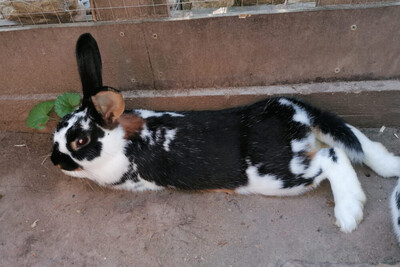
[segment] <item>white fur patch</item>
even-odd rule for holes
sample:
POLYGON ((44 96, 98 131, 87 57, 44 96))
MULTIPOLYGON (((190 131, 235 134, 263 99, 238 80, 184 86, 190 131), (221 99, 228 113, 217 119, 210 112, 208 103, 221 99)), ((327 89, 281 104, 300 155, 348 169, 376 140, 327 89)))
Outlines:
POLYGON ((177 132, 177 129, 173 129, 171 130, 166 130, 165 139, 164 144, 163 142, 163 147, 165 151, 169 152, 170 151, 169 146, 171 142, 172 141, 174 140, 177 132))
POLYGON ((304 174, 307 166, 303 164, 303 158, 301 157, 293 157, 291 161, 290 162, 290 170, 292 173, 297 175, 304 174))
POLYGON ((85 116, 87 111, 87 109, 86 109, 82 111, 74 114, 67 122, 67 126, 64 127, 55 132, 53 138, 53 143, 57 142, 59 145, 59 151, 65 154, 70 155, 70 153, 66 145, 67 145, 66 134, 68 130, 72 125, 76 123, 78 119, 85 116))
POLYGON ((325 134, 323 133, 319 130, 314 130, 314 133, 317 139, 321 142, 331 147, 337 147, 345 151, 348 157, 354 162, 362 162, 364 155, 364 154, 350 149, 344 145, 344 144, 339 141, 334 140, 334 138, 329 134, 325 134))
POLYGON ((74 117, 78 118, 85 117, 87 113, 87 109, 85 109, 81 111, 74 114, 74 117))
POLYGON ((248 185, 237 188, 235 191, 240 194, 261 194, 271 196, 283 196, 298 195, 307 191, 312 188, 302 186, 298 186, 290 188, 283 188, 283 182, 273 175, 260 175, 256 166, 249 166, 246 172, 248 179, 248 185))
POLYGON ((144 123, 143 128, 140 133, 140 135, 142 139, 147 141, 151 145, 155 145, 155 142, 153 138, 152 133, 148 128, 146 124, 145 125, 144 123))
POLYGON ((292 140, 291 143, 292 152, 297 153, 303 151, 309 151, 315 148, 316 140, 315 135, 311 133, 307 137, 300 140, 292 140))
POLYGON ((399 194, 400 194, 400 179, 399 179, 395 188, 390 199, 390 205, 392 217, 393 228, 398 241, 400 244, 400 229, 399 220, 400 212, 398 207, 397 206, 397 202, 396 195, 399 194))
MULTIPOLYGON (((67 126, 62 128, 54 134, 54 141, 59 144, 59 151, 69 156, 80 165, 84 168, 79 171, 71 171, 61 170, 66 174, 70 176, 82 178, 88 178, 96 182, 101 185, 109 185, 118 182, 125 173, 129 170, 129 166, 133 164, 133 171, 136 171, 136 165, 129 161, 128 157, 124 153, 126 147, 129 141, 124 138, 125 133, 121 125, 112 130, 102 129, 105 135, 97 140, 102 144, 100 155, 92 160, 78 160, 72 157, 70 152, 67 148, 66 139, 66 134, 69 128, 73 126, 78 120, 86 115, 86 110, 83 111, 75 114, 67 121, 67 126)), ((127 181, 123 184, 115 187, 122 188, 134 191, 153 190, 158 190, 164 188, 138 177, 139 182, 127 181)), ((165 137, 164 148, 169 149, 170 142, 175 138, 176 130, 167 130, 165 137)), ((145 125, 141 133, 142 138, 147 139, 151 144, 155 144, 151 133, 145 125)), ((85 119, 80 122, 83 129, 89 129, 89 120, 85 119)))
POLYGON ((162 139, 162 130, 161 129, 157 129, 156 134, 156 141, 157 143, 161 141, 160 140, 162 139))
POLYGON ((279 103, 283 105, 292 107, 295 111, 295 114, 294 114, 292 119, 295 121, 305 125, 310 126, 311 124, 310 119, 306 111, 302 108, 285 98, 281 98, 280 100, 279 98, 279 103))
POLYGON ((341 231, 348 233, 356 229, 363 216, 363 206, 366 200, 365 194, 362 189, 356 174, 347 156, 344 151, 338 148, 326 148, 318 151, 313 160, 315 164, 319 165, 322 170, 325 177, 327 177, 330 182, 335 202, 335 209, 336 224, 340 227, 341 231), (333 150, 336 161, 332 159, 331 150, 333 150))
POLYGON ((169 147, 171 142, 175 139, 177 131, 177 129, 171 129, 161 128, 156 130, 155 134, 155 138, 154 140, 153 132, 149 130, 146 124, 144 124, 143 128, 140 133, 141 138, 146 141, 151 145, 156 145, 156 143, 161 143, 162 137, 162 130, 165 130, 164 138, 164 142, 162 144, 164 150, 168 152, 170 149, 169 147))
MULTIPOLYGON (((292 140, 291 143, 292 152, 295 153, 311 151, 316 149, 316 141, 315 137, 313 133, 310 133, 309 135, 302 139, 298 140, 292 140)), ((304 162, 304 158, 306 155, 300 155, 298 156, 294 156, 290 162, 289 166, 292 173, 298 175, 305 174, 308 167, 304 162)))
POLYGON ((372 141, 362 133, 356 128, 350 125, 347 125, 355 135, 358 139, 361 144, 362 148, 364 152, 364 158, 363 162, 373 170, 379 175, 383 177, 400 177, 400 157, 394 155, 387 150, 381 143, 372 141))
POLYGON ((82 171, 73 171, 61 170, 64 174, 72 177, 83 178, 89 178, 86 172, 82 171))
POLYGON ((140 110, 134 110, 134 112, 138 114, 138 115, 144 119, 151 117, 161 117, 165 115, 168 115, 172 117, 185 117, 183 116, 185 115, 174 112, 157 112, 149 110, 144 110, 138 109, 140 110))
MULTIPOLYGON (((124 149, 127 141, 123 138, 125 133, 121 126, 111 130, 102 129, 105 131, 104 137, 98 139, 102 144, 101 155, 90 161, 87 160, 77 161, 84 169, 80 171, 63 171, 68 175, 76 177, 86 177, 102 185, 112 184, 119 181, 120 177, 128 170, 130 163, 124 153, 124 149)), ((67 154, 70 155, 69 151, 67 154)))
MULTIPOLYGON (((356 229, 357 225, 363 219, 363 208, 366 198, 353 168, 345 152, 338 148, 326 148, 318 150, 307 169, 297 161, 296 156, 292 161, 290 167, 293 173, 301 173, 303 178, 310 178, 315 177, 312 185, 306 186, 302 185, 289 188, 283 188, 283 182, 273 175, 260 175, 257 166, 249 166, 246 172, 248 179, 248 184, 235 190, 237 193, 246 194, 254 193, 273 196, 287 196, 300 194, 310 190, 318 185, 323 179, 327 178, 330 182, 335 201, 335 215, 337 224, 343 232, 350 232, 356 229)), ((304 146, 295 143, 295 147, 299 148, 304 146)))
POLYGON ((90 120, 88 119, 84 120, 81 122, 82 129, 83 128, 85 130, 89 130, 90 126, 90 120))
POLYGON ((137 192, 149 190, 151 190, 155 191, 164 189, 164 187, 158 186, 154 183, 138 177, 139 181, 137 182, 131 181, 133 180, 128 180, 124 183, 120 185, 112 187, 114 188, 132 191, 137 192))

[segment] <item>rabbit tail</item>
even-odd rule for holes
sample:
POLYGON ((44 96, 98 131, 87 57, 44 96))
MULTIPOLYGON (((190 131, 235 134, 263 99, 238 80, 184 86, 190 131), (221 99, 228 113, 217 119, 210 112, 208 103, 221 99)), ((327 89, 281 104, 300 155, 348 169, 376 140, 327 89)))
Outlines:
MULTIPOLYGON (((381 143, 372 141, 356 128, 344 122, 342 119, 331 113, 317 110, 312 107, 308 107, 309 111, 314 116, 313 125, 313 130, 318 140, 332 147, 340 148, 344 151, 352 163, 363 163, 369 167, 380 176, 385 177, 399 177, 400 173, 400 158, 387 150, 381 143)), ((391 209, 393 226, 398 241, 400 244, 400 179, 394 190, 390 199, 390 205, 391 209)))

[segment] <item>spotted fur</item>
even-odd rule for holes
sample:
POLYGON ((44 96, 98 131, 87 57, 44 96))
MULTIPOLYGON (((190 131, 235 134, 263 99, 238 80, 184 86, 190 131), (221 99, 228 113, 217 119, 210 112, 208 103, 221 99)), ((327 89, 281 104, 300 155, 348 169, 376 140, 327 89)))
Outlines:
MULTIPOLYGON (((397 176, 400 172, 400 159, 387 151, 381 144, 373 142, 355 128, 331 113, 321 111, 299 100, 283 97, 270 98, 251 105, 216 111, 200 111, 166 112, 139 110, 124 111, 124 104, 121 94, 115 89, 103 86, 101 79, 101 60, 95 40, 88 34, 83 34, 77 42, 77 58, 84 96, 82 106, 74 112, 68 115, 60 122, 54 135, 54 145, 51 160, 68 175, 89 178, 105 186, 136 191, 170 188, 193 190, 231 191, 242 194, 261 194, 271 196, 297 195, 315 188, 324 178, 330 181, 335 201, 335 215, 337 224, 343 232, 352 232, 363 218, 363 207, 366 198, 350 161, 363 162, 382 176, 397 176)), ((398 227, 400 190, 399 185, 393 195, 392 210, 398 227)))
POLYGON ((393 192, 390 200, 390 204, 392 215, 392 221, 394 229, 395 234, 397 238, 399 241, 400 243, 400 180, 399 180, 393 192))

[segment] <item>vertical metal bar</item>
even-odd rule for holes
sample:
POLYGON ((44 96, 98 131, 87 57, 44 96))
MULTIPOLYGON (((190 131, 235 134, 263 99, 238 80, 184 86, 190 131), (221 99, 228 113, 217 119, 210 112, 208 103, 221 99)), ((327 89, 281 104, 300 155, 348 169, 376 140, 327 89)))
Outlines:
POLYGON ((101 18, 101 14, 99 8, 97 7, 96 0, 91 0, 93 1, 92 14, 92 18, 93 16, 94 15, 97 21, 103 20, 101 18))
MULTIPOLYGON (((73 23, 75 22, 70 10, 69 7, 68 2, 67 4, 66 0, 63 0, 64 6, 66 10, 70 16, 71 20, 73 23)), ((64 12, 63 10, 62 12, 64 12)))
POLYGON ((24 25, 21 20, 19 16, 17 16, 18 19, 22 27, 24 25))
MULTIPOLYGON (((56 11, 55 12, 55 14, 59 22, 60 25, 62 23, 56 11)), ((55 9, 54 8, 53 2, 50 0, 48 0, 49 3, 53 9, 54 11, 55 9)))
POLYGON ((125 0, 123 0, 123 3, 126 15, 126 18, 129 18, 127 7, 126 2, 125 4, 125 0))
POLYGON ((156 10, 154 0, 150 0, 152 1, 153 10, 154 14, 155 17, 157 13, 156 14, 156 10))
POLYGON ((139 0, 139 11, 140 15, 138 16, 142 17, 142 11, 141 6, 142 8, 141 0, 139 0))
POLYGON ((114 22, 115 20, 115 18, 112 5, 110 0, 108 0, 109 5, 113 20, 114 22))
MULTIPOLYGON (((37 14, 41 14, 44 19, 47 25, 48 24, 49 24, 47 19, 43 11, 43 9, 41 5, 40 4, 39 2, 38 5, 34 5, 35 7, 36 8, 40 11, 38 12, 32 13, 33 15, 37 14)), ((26 4, 28 4, 27 2, 26 4)))

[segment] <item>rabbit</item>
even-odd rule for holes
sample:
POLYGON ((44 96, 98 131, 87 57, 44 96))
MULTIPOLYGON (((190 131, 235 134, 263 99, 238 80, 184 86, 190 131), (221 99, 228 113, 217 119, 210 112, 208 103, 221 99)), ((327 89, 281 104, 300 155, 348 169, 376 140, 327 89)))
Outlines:
MULTIPOLYGON (((391 177, 400 175, 400 158, 391 153, 382 145, 369 139, 357 129, 330 112, 322 111, 295 98, 281 97, 272 97, 250 105, 215 111, 195 111, 167 112, 136 109, 126 111, 122 94, 116 89, 103 85, 101 57, 96 40, 88 33, 79 36, 76 47, 76 55, 83 91, 82 105, 60 121, 55 131, 51 161, 69 176, 91 179, 103 186, 134 191, 157 190, 168 188, 207 191, 222 191, 243 194, 260 194, 268 196, 292 196, 304 193, 317 187, 324 179, 328 179, 331 185, 335 203, 334 211, 337 225, 341 231, 348 233, 356 229, 363 218, 363 207, 367 199, 351 163, 364 163, 382 177, 391 177)), ((399 211, 400 186, 398 185, 392 201, 396 232, 399 236, 399 211)))

